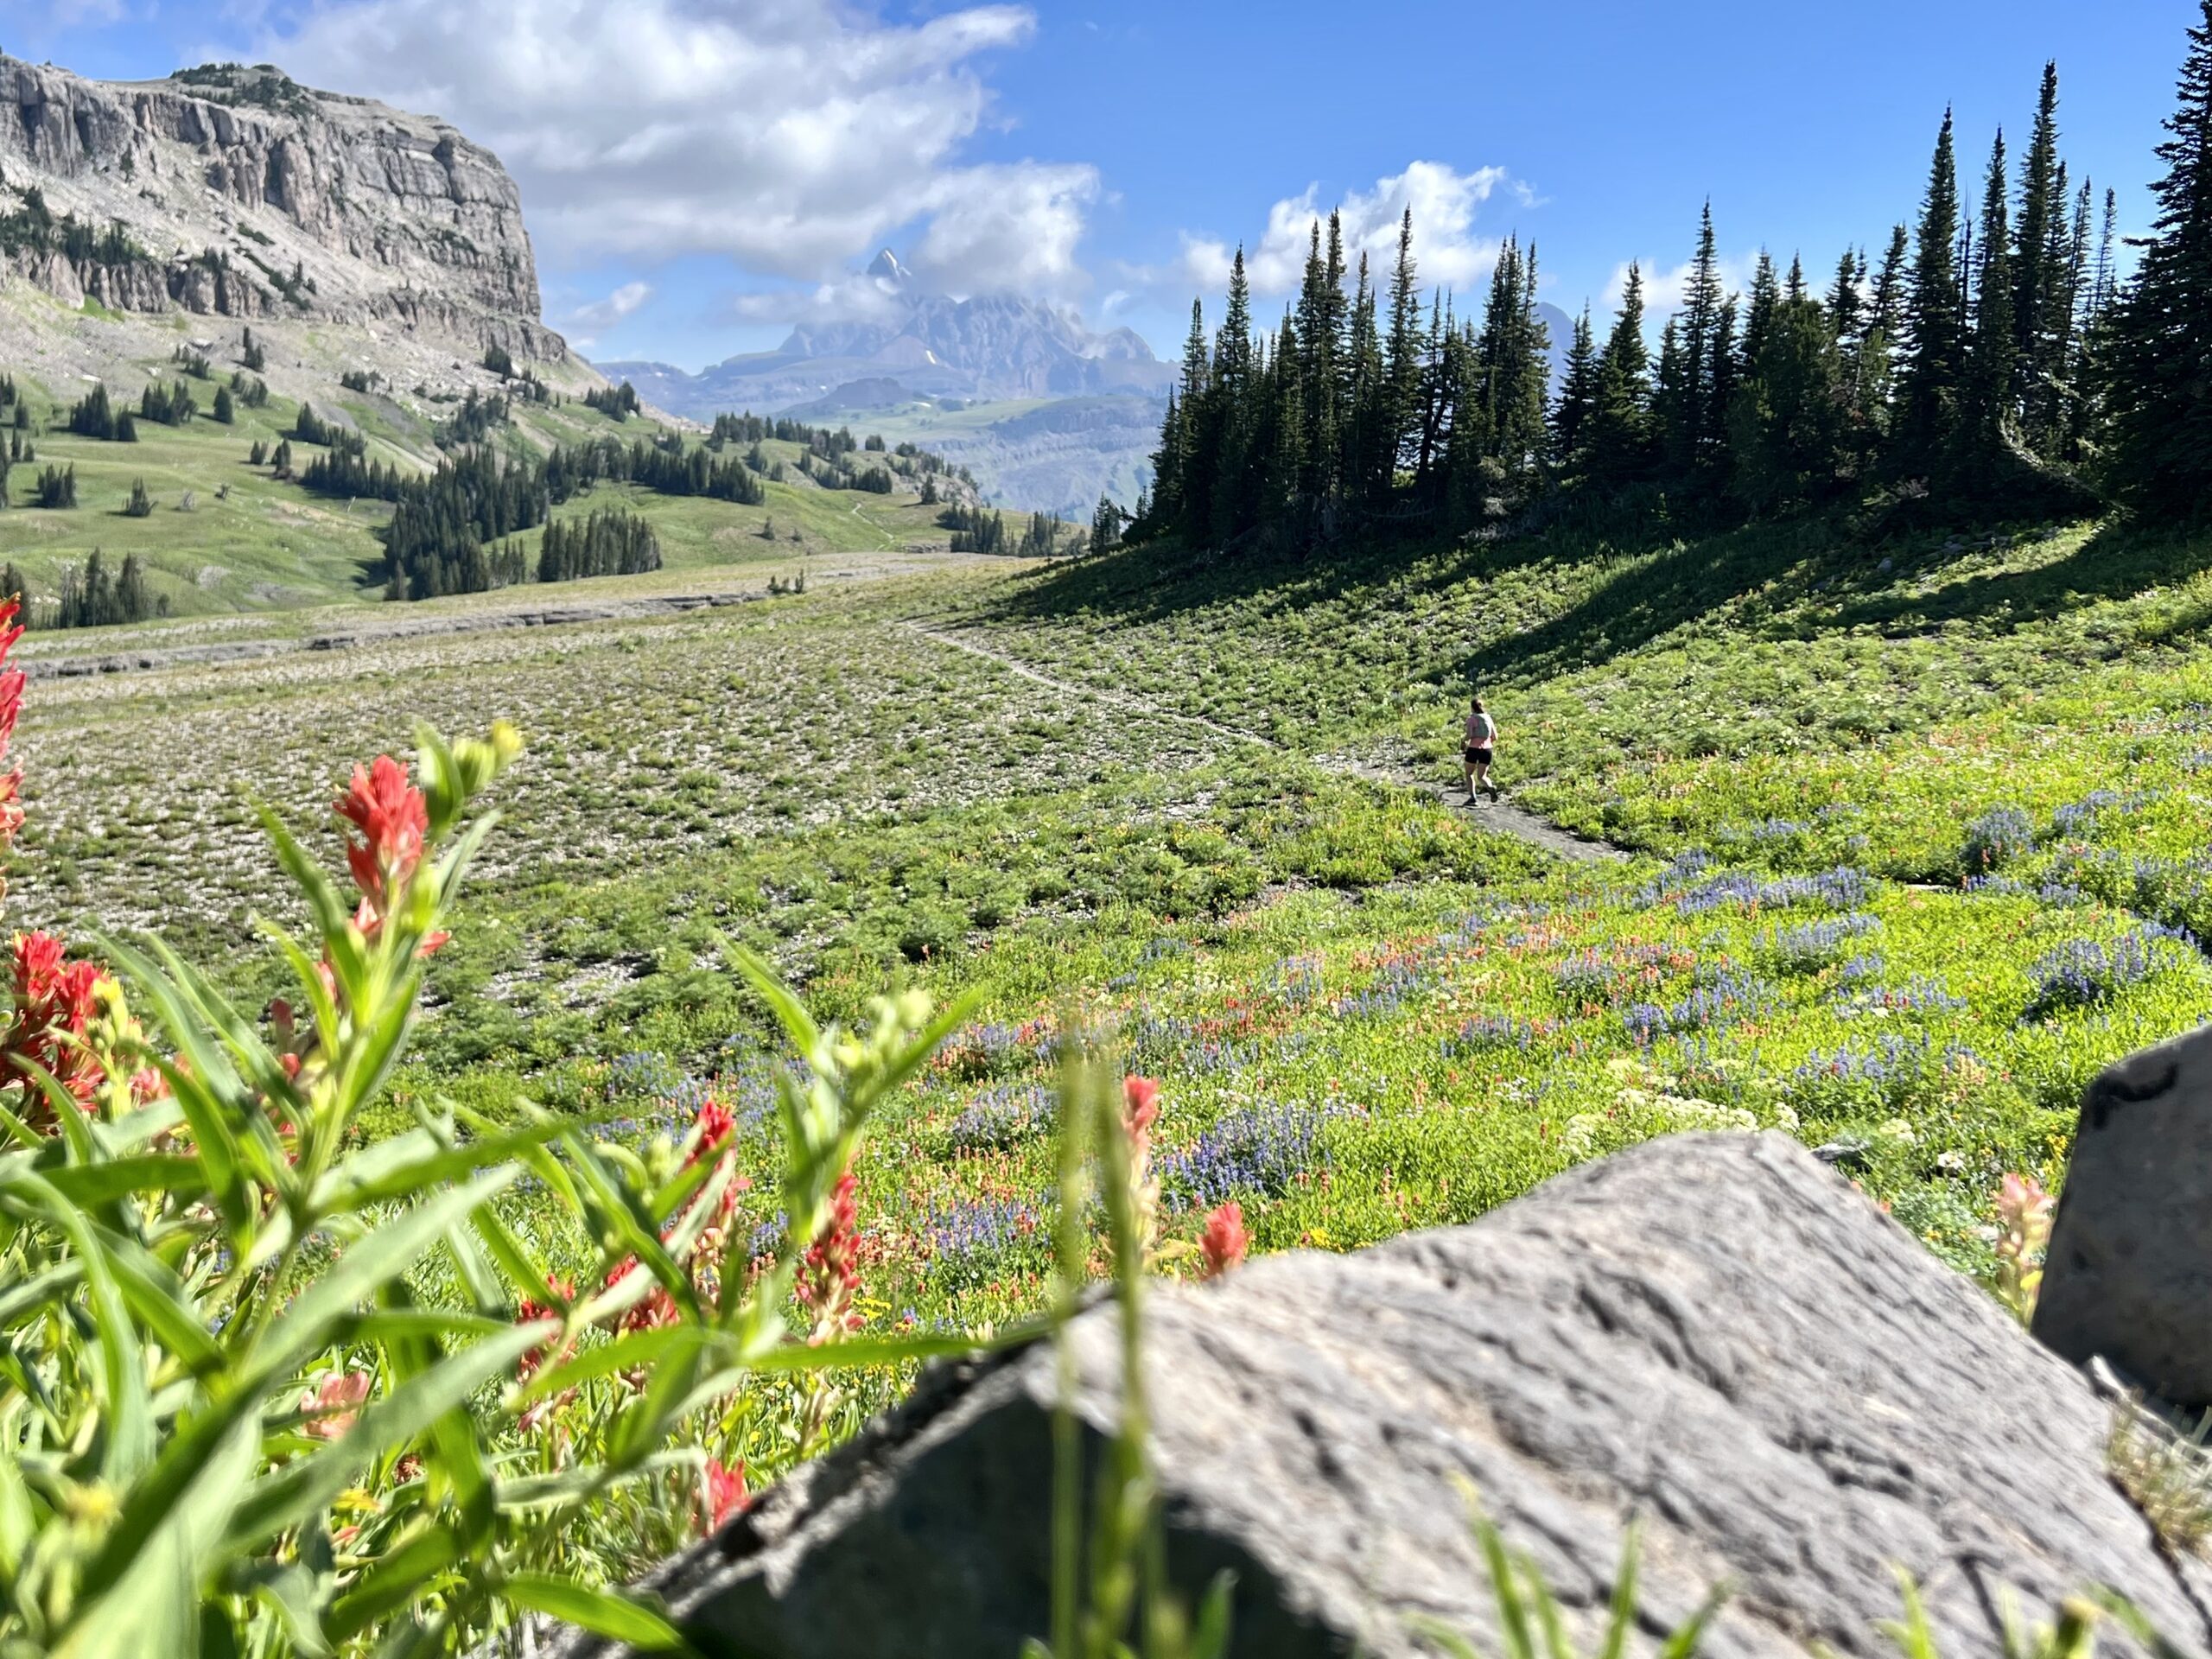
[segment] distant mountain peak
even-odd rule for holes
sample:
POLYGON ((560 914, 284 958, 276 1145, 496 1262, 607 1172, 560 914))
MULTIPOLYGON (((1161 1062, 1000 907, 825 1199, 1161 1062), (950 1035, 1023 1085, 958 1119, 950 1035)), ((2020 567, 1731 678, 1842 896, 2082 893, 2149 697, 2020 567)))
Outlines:
POLYGON ((885 247, 878 252, 867 268, 867 276, 903 287, 911 280, 911 272, 901 263, 892 250, 885 247))

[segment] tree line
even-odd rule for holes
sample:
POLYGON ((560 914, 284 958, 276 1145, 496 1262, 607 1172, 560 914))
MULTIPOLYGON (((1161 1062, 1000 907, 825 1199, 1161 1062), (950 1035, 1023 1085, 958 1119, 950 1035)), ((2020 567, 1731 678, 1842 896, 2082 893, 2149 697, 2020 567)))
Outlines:
POLYGON ((65 629, 138 622, 169 613, 166 596, 156 599, 149 591, 143 566, 136 554, 126 554, 119 570, 111 570, 101 550, 94 549, 83 569, 65 568, 57 597, 51 601, 35 601, 23 572, 10 561, 0 571, 0 597, 16 597, 23 602, 19 619, 26 628, 65 629))
POLYGON ((1536 509, 1656 512, 1688 524, 1739 521, 1848 501, 1946 518, 2089 509, 2106 499, 2193 517, 2212 502, 2212 381, 2195 366, 2212 359, 2212 0, 2203 0, 2156 188, 2159 213, 2134 276, 2119 276, 2115 195, 2073 175, 2060 152, 2057 67, 2046 65, 2026 142, 2017 152, 1995 134, 1972 202, 1962 194, 1955 125, 1944 113, 1916 214, 1873 245, 1846 249, 1823 278, 1762 252, 1744 292, 1725 280, 1710 203, 1701 217, 1680 305, 1649 345, 1643 272, 1628 266, 1618 311, 1603 329, 1586 307, 1575 322, 1555 387, 1537 294, 1537 249, 1508 239, 1474 315, 1419 284, 1409 210, 1387 279, 1346 255, 1339 216, 1313 224, 1301 289, 1274 329, 1255 328, 1241 251, 1233 264, 1224 317, 1210 337, 1198 304, 1130 538, 1171 535, 1211 550, 1325 541, 1352 531, 1457 532, 1536 509))

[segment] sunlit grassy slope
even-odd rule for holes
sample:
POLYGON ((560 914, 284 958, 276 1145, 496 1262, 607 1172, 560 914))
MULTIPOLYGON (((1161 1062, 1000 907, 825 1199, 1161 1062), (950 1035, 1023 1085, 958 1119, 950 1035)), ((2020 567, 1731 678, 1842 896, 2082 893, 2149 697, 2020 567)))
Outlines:
MULTIPOLYGON (((391 516, 385 503, 324 499, 247 461, 256 440, 273 448, 296 424, 298 405, 276 397, 261 410, 238 407, 232 426, 211 418, 217 382, 184 378, 203 416, 179 428, 140 420, 135 444, 75 438, 66 431, 67 407, 84 389, 27 387, 36 461, 12 469, 0 518, 0 559, 14 561, 36 594, 52 595, 66 567, 81 566, 96 548, 114 562, 135 553, 147 569, 150 590, 180 615, 382 599, 377 531, 391 516), (76 468, 79 505, 73 511, 36 508, 35 475, 49 465, 76 468), (152 516, 134 519, 124 512, 140 479, 156 504, 152 516)), ((598 490, 557 510, 561 518, 622 505, 653 523, 669 569, 737 564, 793 568, 813 556, 945 544, 945 533, 915 496, 822 490, 793 470, 758 509, 627 488, 598 490)), ((350 393, 338 405, 369 441, 371 458, 411 470, 434 465, 438 452, 425 423, 391 397, 350 393)), ((606 435, 656 437, 662 429, 641 419, 619 423, 575 402, 555 407, 519 404, 499 442, 518 453, 606 435)), ((772 458, 795 462, 799 446, 772 442, 764 446, 772 458)), ((295 467, 303 467, 318 448, 294 441, 295 467)), ((521 538, 535 556, 536 531, 521 538)))

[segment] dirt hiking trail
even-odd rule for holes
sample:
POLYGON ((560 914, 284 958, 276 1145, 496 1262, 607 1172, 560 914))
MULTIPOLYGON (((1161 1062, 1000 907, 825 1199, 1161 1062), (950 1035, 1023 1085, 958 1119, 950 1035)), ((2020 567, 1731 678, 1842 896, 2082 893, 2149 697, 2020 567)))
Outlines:
MULTIPOLYGON (((1584 863, 1624 861, 1630 854, 1612 843, 1580 837, 1508 800, 1479 801, 1468 808, 1459 789, 1423 773, 1410 760, 1395 763, 1338 755, 1306 755, 1313 764, 1336 773, 1425 793, 1447 805, 1467 810, 1477 826, 1515 836, 1564 859, 1584 863)), ((1131 694, 1058 679, 1026 662, 950 631, 910 621, 899 625, 910 632, 937 644, 983 659, 1021 678, 1067 695, 1087 697, 1151 719, 1179 722, 1235 741, 1281 753, 1297 753, 1262 735, 1167 708, 1131 694)))

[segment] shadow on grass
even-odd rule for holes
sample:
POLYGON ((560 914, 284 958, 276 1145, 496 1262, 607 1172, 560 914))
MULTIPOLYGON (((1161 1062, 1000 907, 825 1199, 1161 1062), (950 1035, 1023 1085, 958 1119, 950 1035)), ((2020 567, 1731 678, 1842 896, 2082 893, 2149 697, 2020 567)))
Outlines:
MULTIPOLYGON (((1528 622, 1492 630, 1475 607, 1473 639, 1437 656, 1436 682, 1482 685, 1535 683, 1606 664, 1698 621, 1718 618, 1747 631, 1806 637, 1859 628, 1912 633, 1959 622, 2009 630, 2053 620, 2085 603, 2181 582, 2212 566, 2212 540, 2107 523, 2063 557, 1988 574, 1964 575, 1920 594, 1897 591, 1903 578, 1935 574, 1990 544, 1979 537, 1964 545, 1939 529, 1876 542, 1840 515, 1811 515, 1675 540, 1662 531, 1614 537, 1562 528, 1499 543, 1381 544, 1333 556, 1205 560, 1176 543, 1152 543, 1042 573, 995 597, 988 608, 1003 620, 1066 620, 1080 616, 1110 624, 1145 625, 1200 609, 1236 613, 1248 623, 1319 607, 1405 612, 1408 627, 1422 626, 1425 600, 1525 575, 1514 606, 1528 622), (1527 579, 1550 565, 1561 572, 1556 599, 1530 593, 1527 579)), ((2181 637, 2212 626, 2212 595, 2146 627, 2142 638, 2181 637)), ((1998 543, 2042 539, 2065 528, 2045 521, 1997 531, 1998 543)))

